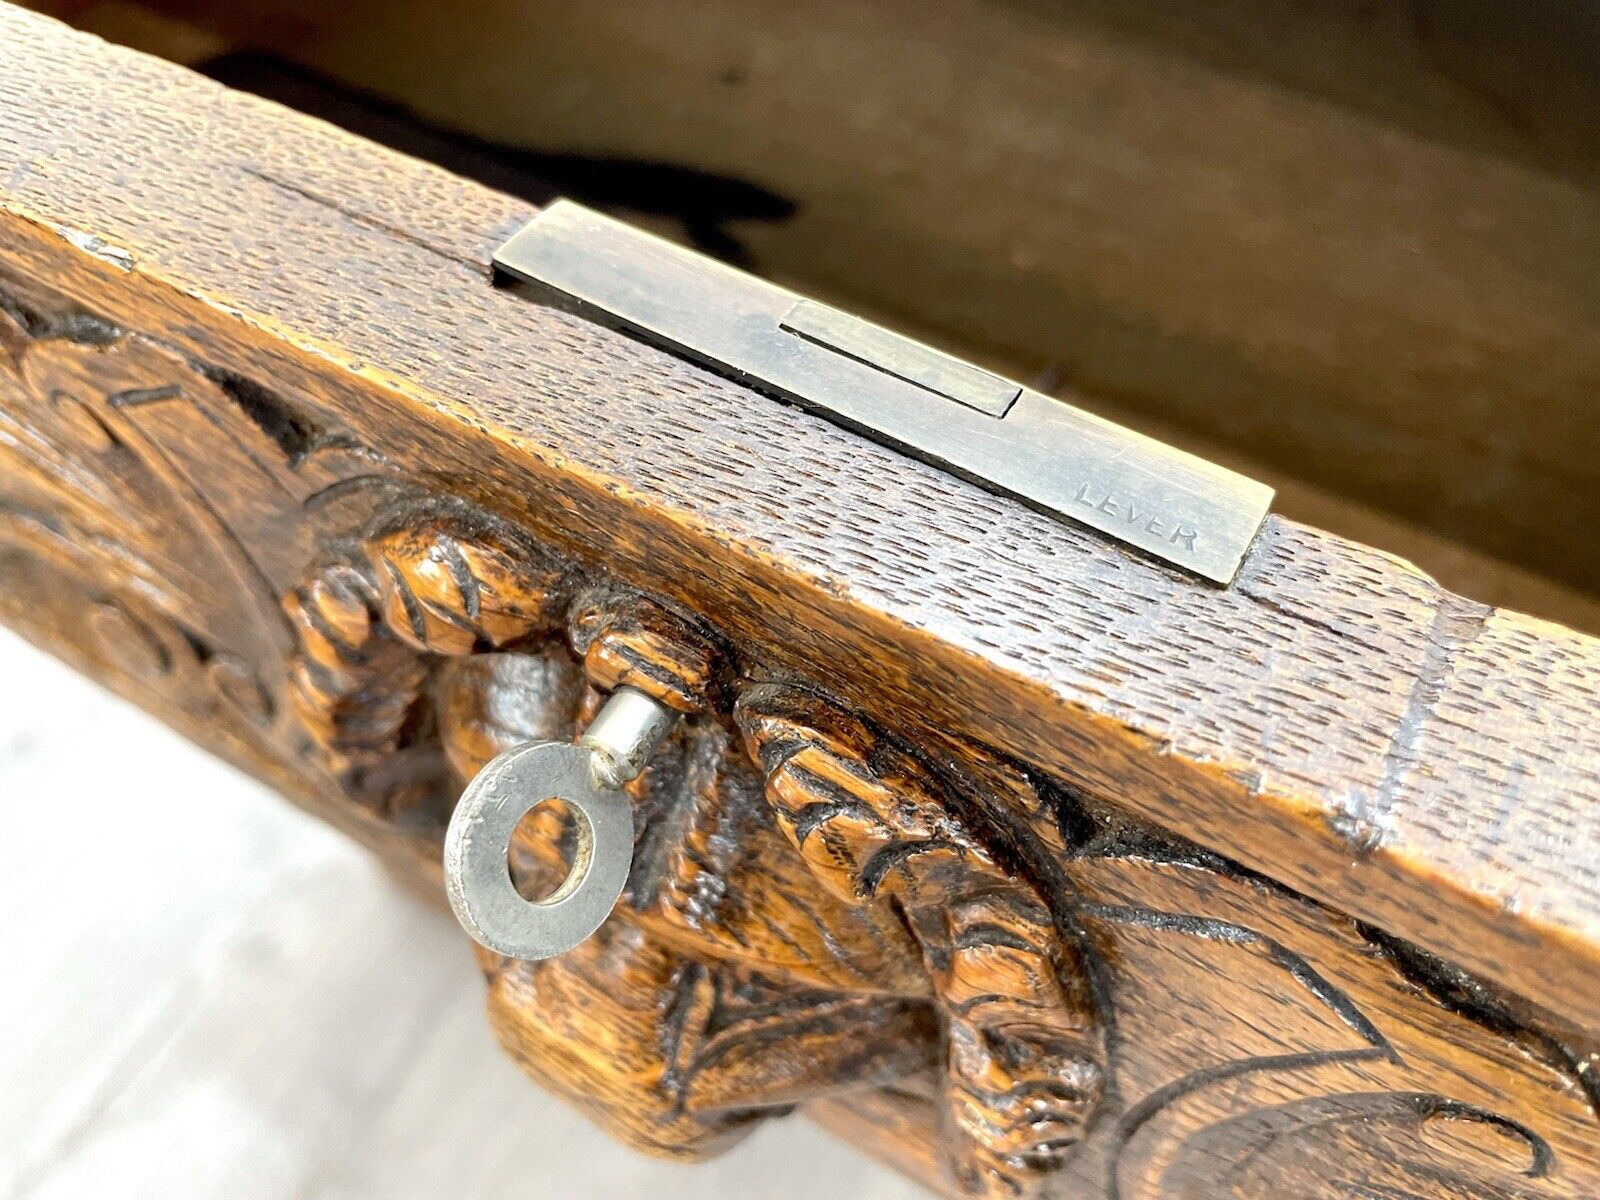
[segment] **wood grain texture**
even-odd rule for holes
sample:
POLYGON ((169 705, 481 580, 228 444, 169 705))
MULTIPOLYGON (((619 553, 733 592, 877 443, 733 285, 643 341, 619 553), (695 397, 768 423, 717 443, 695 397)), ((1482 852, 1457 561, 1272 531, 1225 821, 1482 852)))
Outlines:
POLYGON ((7 266, 200 360, 294 396, 312 421, 347 432, 373 453, 428 463, 429 472, 569 554, 671 595, 780 667, 815 674, 883 719, 970 736, 1470 967, 1592 1028, 1600 1014, 1590 981, 1600 956, 1600 884, 1596 877, 1595 641, 1456 599, 1388 556, 1271 520, 1231 590, 1209 589, 796 413, 655 352, 487 287, 487 251, 528 215, 524 206, 164 66, 6 9, 3 154, 7 266))
MULTIPOLYGON (((660 228, 725 253, 737 253, 740 245, 729 237, 735 211, 761 212, 762 192, 741 180, 705 178, 669 165, 634 164, 530 152, 426 124, 382 95, 363 92, 281 57, 248 48, 222 54, 213 40, 209 58, 193 44, 206 32, 118 0, 85 12, 78 20, 101 36, 187 65, 203 57, 203 72, 222 83, 265 97, 491 186, 538 202, 567 190, 607 207, 649 202, 663 211, 676 210, 676 221, 660 228)), ((826 284, 811 280, 803 256, 781 275, 793 288, 853 308, 866 304, 865 316, 876 315, 909 333, 987 363, 1007 377, 1028 378, 1105 417, 1259 479, 1277 489, 1273 507, 1284 516, 1399 555, 1416 564, 1452 591, 1594 633, 1600 633, 1600 597, 1449 539, 1416 523, 1297 479, 1295 461, 1266 461, 1141 412, 1131 412, 1102 394, 1071 390, 1060 370, 1037 371, 1035 363, 992 353, 958 334, 924 329, 915 297, 904 298, 909 321, 882 316, 875 300, 840 297, 826 284)), ((784 227, 802 224, 809 208, 801 208, 784 227)), ((883 282, 886 274, 874 270, 866 282, 883 282)))
MULTIPOLYGON (((1409 1197, 1581 1196, 1593 1183, 1591 1146, 1600 1096, 1586 1081, 1594 1052, 1524 1026, 1488 989, 1399 941, 1240 874, 1233 865, 1078 802, 975 746, 947 744, 934 764, 808 689, 731 676, 714 632, 654 601, 597 584, 575 589, 537 547, 506 559, 512 536, 489 514, 444 501, 386 505, 316 578, 362 576, 367 614, 439 667, 440 713, 438 751, 467 779, 495 752, 537 736, 571 736, 619 679, 686 703, 690 718, 634 785, 636 848, 625 900, 597 937, 560 959, 526 964, 483 953, 492 1020, 503 1045, 530 1073, 636 1147, 693 1159, 725 1148, 764 1118, 811 1099, 843 1105, 867 1083, 881 1088, 873 1109, 904 1115, 859 1135, 892 1148, 917 1110, 936 1149, 926 1160, 897 1151, 917 1173, 963 1197, 1098 1195, 1344 1195, 1374 1188, 1409 1197), (572 593, 565 643, 551 640, 551 599, 572 593), (730 710, 764 785, 734 749, 725 720, 730 710)), ((546 816, 520 831, 513 876, 540 891, 563 875, 572 835, 562 818, 546 816)), ((390 759, 416 759, 431 743, 414 717, 408 745, 393 744, 387 718, 376 721, 390 759)), ((300 725, 336 761, 347 743, 311 706, 300 725)), ((368 629, 340 604, 327 621, 303 620, 302 640, 321 649, 326 627, 368 629)), ((385 811, 396 831, 412 827, 411 809, 385 811)))
MULTIPOLYGON (((1600 66, 1600 20, 1584 0, 1384 0, 1288 6, 1273 0, 932 0, 842 5, 819 0, 673 0, 641 13, 625 0, 398 5, 372 0, 337 6, 279 0, 268 9, 164 0, 162 5, 406 103, 432 120, 514 149, 683 168, 757 184, 788 205, 748 208, 708 193, 702 224, 761 267, 983 346, 1018 364, 1262 461, 1290 465, 1300 477, 1500 556, 1595 590, 1600 564, 1592 521, 1600 446, 1589 412, 1600 378, 1600 66)), ((628 206, 628 191, 602 170, 583 180, 603 202, 628 206)))
MULTIPOLYGON (((573 954, 536 965, 483 957, 495 1032, 521 1065, 633 1145, 681 1158, 704 1156, 795 1105, 887 1115, 878 1150, 963 1197, 1343 1197, 1367 1188, 1435 1200, 1576 1200, 1600 1186, 1596 1146, 1596 732, 1586 725, 1600 668, 1594 640, 1452 596, 1396 560, 1280 520, 1270 522, 1233 589, 1208 588, 624 340, 491 289, 486 251, 525 211, 499 196, 163 66, 0 6, 0 225, 0 616, 375 846, 418 879, 437 873, 439 830, 462 780, 508 744, 576 732, 611 686, 643 686, 687 715, 632 791, 637 842, 627 894, 602 934, 573 954)), ((571 853, 564 819, 554 812, 524 824, 512 860, 519 885, 536 889, 571 853)))

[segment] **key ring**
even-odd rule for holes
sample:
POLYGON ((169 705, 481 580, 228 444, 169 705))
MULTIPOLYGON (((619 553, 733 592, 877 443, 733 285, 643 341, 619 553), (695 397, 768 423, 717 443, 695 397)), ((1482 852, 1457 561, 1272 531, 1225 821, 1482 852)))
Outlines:
POLYGON ((580 945, 606 920, 624 888, 631 865, 633 842, 632 804, 622 787, 641 772, 651 753, 677 722, 677 714, 637 689, 624 686, 614 692, 577 743, 537 742, 515 747, 490 761, 467 786, 450 821, 444 844, 444 871, 447 893, 455 915, 469 935, 492 951, 519 959, 546 959, 580 945), (577 835, 570 872, 554 893, 542 901, 529 901, 518 893, 511 879, 508 857, 514 831, 525 813, 550 800, 562 800, 574 812, 577 835))

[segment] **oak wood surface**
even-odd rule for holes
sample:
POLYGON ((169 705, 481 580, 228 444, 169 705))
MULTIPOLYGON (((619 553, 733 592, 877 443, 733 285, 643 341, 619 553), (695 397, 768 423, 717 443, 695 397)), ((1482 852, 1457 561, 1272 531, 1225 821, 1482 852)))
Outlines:
POLYGON ((202 0, 156 0, 156 6, 254 45, 266 45, 510 151, 565 155, 593 167, 581 180, 611 203, 652 206, 644 188, 627 184, 629 164, 694 170, 705 195, 700 228, 741 247, 761 270, 837 292, 1107 398, 1451 538, 1592 590, 1600 581, 1592 512, 1600 449, 1588 412, 1600 375, 1600 193, 1600 20, 1583 0, 1421 0, 1285 5, 1276 1, 882 0, 845 6, 820 0, 677 0, 640 9, 624 0, 403 5, 384 0, 237 6, 202 0))
POLYGON ((826 671, 843 696, 898 719, 969 735, 1484 973, 1585 1025, 1600 1019, 1591 983, 1600 954, 1600 881, 1596 880, 1595 640, 1454 598, 1394 559, 1273 519, 1231 590, 1213 590, 774 404, 658 353, 491 289, 484 270, 490 248, 529 215, 527 207, 159 64, 6 9, 3 29, 6 262, 186 349, 266 378, 390 454, 425 454, 437 475, 517 516, 563 549, 718 615, 734 638, 764 645, 784 666, 826 671))
MULTIPOLYGON (((1346 1196, 1364 1187, 1433 1200, 1574 1200, 1597 1190, 1596 843, 1595 640, 1452 595, 1392 557, 1274 518, 1231 589, 1215 589, 995 498, 643 347, 492 289, 487 251, 528 213, 525 206, 279 109, 0 6, 0 617, 373 845, 415 879, 437 874, 440 828, 461 782, 498 750, 531 737, 571 737, 611 687, 628 681, 688 715, 632 791, 637 839, 628 893, 600 934, 571 955, 537 964, 481 956, 495 1033, 526 1070, 633 1145, 681 1158, 704 1156, 801 1103, 933 1184, 963 1196, 1346 1196)), ((511 864, 520 886, 540 888, 571 852, 562 817, 525 821, 511 864)))
MULTIPOLYGON (((502 140, 465 132, 449 113, 447 125, 430 124, 409 107, 411 93, 363 90, 339 62, 343 79, 304 65, 312 47, 354 35, 347 20, 319 10, 316 37, 301 29, 287 38, 282 20, 267 19, 258 7, 242 22, 237 12, 203 5, 162 11, 126 0, 102 0, 70 11, 74 24, 109 40, 197 68, 213 79, 332 122, 339 127, 536 203, 566 191, 604 206, 648 204, 659 213, 637 215, 658 231, 727 253, 751 255, 755 248, 741 240, 740 210, 756 217, 766 203, 776 216, 785 203, 743 180, 696 174, 694 168, 542 152, 518 145, 515 111, 499 105, 485 113, 484 130, 502 140)), ((868 255, 851 255, 859 276, 832 285, 809 269, 817 256, 803 251, 784 258, 757 257, 778 281, 979 360, 1007 377, 1026 378, 1074 403, 1267 483, 1278 491, 1273 507, 1287 518, 1401 555, 1453 591, 1593 633, 1600 632, 1600 596, 1448 537, 1417 522, 1432 511, 1406 517, 1374 507, 1373 498, 1337 494, 1300 476, 1318 472, 1319 462, 1280 452, 1270 461, 1236 447, 1223 409, 1212 405, 1213 426, 1204 437, 1171 422, 1188 396, 1156 401, 1165 419, 1127 409, 1125 402, 1074 388, 1060 363, 1039 372, 1036 356, 986 348, 961 329, 930 329, 926 288, 909 295, 890 294, 894 278, 882 269, 864 269, 868 255)), ((397 88, 421 73, 455 79, 460 60, 435 62, 436 40, 421 39, 406 51, 417 67, 396 80, 397 88)), ((805 239, 812 205, 804 198, 783 226, 788 237, 805 239)), ((819 137, 828 149, 842 148, 871 159, 877 152, 870 141, 819 137)), ((831 226, 828 237, 838 242, 861 236, 853 225, 831 226)), ((532 23, 507 28, 502 43, 536 28, 532 23)), ((480 95, 471 78, 461 78, 460 91, 480 95)))

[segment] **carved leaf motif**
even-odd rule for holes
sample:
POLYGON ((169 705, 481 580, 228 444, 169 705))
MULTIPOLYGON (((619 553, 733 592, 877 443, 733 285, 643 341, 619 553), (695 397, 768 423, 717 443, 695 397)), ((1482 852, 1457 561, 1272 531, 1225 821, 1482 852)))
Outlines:
MULTIPOLYGON (((361 545, 377 587, 382 618, 389 633, 417 651, 447 656, 458 656, 548 634, 556 627, 563 598, 561 571, 538 548, 502 526, 459 510, 446 516, 415 515, 410 521, 364 538, 361 545)), ((396 514, 384 514, 385 525, 396 525, 396 514)))
POLYGON ((1517 1200, 1590 1194, 1600 1181, 1570 1138, 1590 1136, 1598 1121, 1593 1103, 1555 1054, 1542 1062, 1500 1053, 1492 1036, 1466 1016, 1437 1010, 1426 1024, 1398 1019, 1416 997, 1387 951, 1369 941, 1353 923, 1259 881, 1219 873, 1202 864, 1099 856, 1070 863, 1085 921, 1119 966, 1114 978, 1119 1050, 1114 1059, 1114 1084, 1125 1104, 1096 1149, 1093 1169, 1108 1196, 1125 1200, 1224 1196, 1244 1200, 1299 1193, 1327 1199, 1363 1194, 1422 1200, 1517 1200), (1159 993, 1141 985, 1150 978, 1163 981, 1159 993))
MULTIPOLYGON (((387 477, 384 463, 264 387, 68 308, 47 319, 0 300, 0 608, 9 619, 250 767, 378 842, 436 865, 436 837, 460 778, 517 739, 570 736, 608 687, 640 686, 691 715, 634 790, 639 848, 628 900, 596 941, 555 964, 487 962, 495 1027, 523 1063, 627 1139, 667 1154, 701 1155, 741 1135, 758 1118, 819 1098, 888 1120, 940 1154, 964 1194, 1258 1200, 1285 1195, 1556 1200, 1600 1194, 1594 1158, 1597 1090, 1575 1056, 1397 944, 1129 820, 1080 813, 1058 788, 981 749, 925 733, 914 748, 804 691, 741 681, 704 623, 556 560, 505 519, 387 477)), ((561 867, 565 829, 542 817, 517 846, 519 872, 561 867)))
POLYGON ((706 709, 714 683, 714 655, 708 636, 681 617, 643 598, 598 587, 579 597, 571 612, 570 631, 573 648, 583 656, 586 673, 596 686, 607 692, 625 684, 641 690, 666 706, 687 713, 706 709))
POLYGON ((965 1194, 1003 1196, 1037 1193, 1071 1159, 1100 1103, 1105 1081, 1100 1033, 1084 979, 1064 973, 1079 966, 1074 954, 1062 951, 1048 905, 1030 879, 1002 868, 980 837, 968 829, 931 775, 905 753, 876 739, 865 725, 796 692, 771 687, 745 691, 735 711, 748 743, 768 774, 767 794, 779 824, 827 888, 860 904, 887 904, 903 914, 918 939, 942 1017, 946 1044, 944 1098, 950 1131, 949 1170, 965 1194))
POLYGON ((534 963, 488 958, 491 1021, 508 1051, 537 1079, 622 1138, 655 1153, 695 1159, 716 1152, 750 1131, 755 1118, 831 1092, 904 1077, 930 1065, 926 1010, 914 1002, 813 989, 739 968, 698 962, 625 920, 611 920, 589 941, 561 958, 534 963))
POLYGON ((5 573, 4 603, 26 629, 54 631, 50 643, 71 648, 80 666, 124 690, 145 693, 191 726, 210 722, 225 750, 283 774, 278 748, 268 735, 275 717, 277 655, 260 656, 289 641, 259 562, 237 535, 215 492, 177 466, 170 449, 176 440, 201 453, 240 460, 235 486, 270 493, 297 479, 295 468, 260 446, 246 462, 239 452, 249 435, 230 422, 232 400, 216 382, 179 354, 85 314, 45 319, 0 294, 0 569, 5 573))

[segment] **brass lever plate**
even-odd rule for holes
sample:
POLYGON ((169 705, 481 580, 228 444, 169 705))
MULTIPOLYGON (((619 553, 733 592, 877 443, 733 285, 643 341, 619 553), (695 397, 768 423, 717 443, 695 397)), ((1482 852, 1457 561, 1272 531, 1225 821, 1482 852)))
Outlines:
POLYGON ((1271 488, 837 309, 822 305, 574 203, 560 200, 543 210, 495 252, 494 266, 530 295, 649 341, 779 400, 787 401, 992 490, 1091 528, 1219 584, 1231 582, 1271 505, 1271 488))

